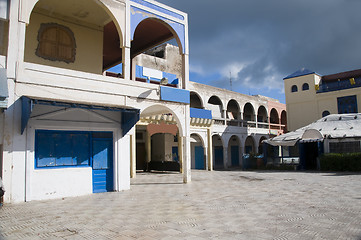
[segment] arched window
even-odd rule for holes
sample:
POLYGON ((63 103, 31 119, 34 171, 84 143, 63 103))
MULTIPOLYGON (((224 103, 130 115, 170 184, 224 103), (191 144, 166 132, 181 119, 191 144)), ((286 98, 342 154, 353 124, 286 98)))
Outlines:
POLYGON ((297 92, 298 91, 298 87, 295 85, 293 85, 291 89, 291 92, 297 92))
POLYGON ((330 115, 330 112, 326 110, 327 111, 323 111, 322 116, 322 117, 326 117, 326 116, 330 115))
POLYGON ((72 31, 67 27, 54 23, 47 23, 41 25, 38 35, 38 47, 36 51, 36 55, 45 59, 53 61, 63 61, 67 63, 75 62, 76 46, 74 35, 72 31))
POLYGON ((304 83, 302 87, 302 89, 303 91, 308 90, 309 90, 309 84, 308 83, 304 83))

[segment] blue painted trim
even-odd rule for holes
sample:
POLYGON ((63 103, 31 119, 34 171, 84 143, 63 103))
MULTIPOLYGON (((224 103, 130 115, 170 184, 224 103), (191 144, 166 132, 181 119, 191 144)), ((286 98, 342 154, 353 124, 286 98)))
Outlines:
POLYGON ((177 102, 181 103, 190 104, 190 91, 182 89, 174 88, 163 86, 161 86, 160 89, 161 100, 166 101, 177 102))
POLYGON ((283 78, 284 80, 297 77, 308 75, 312 74, 316 74, 316 72, 306 69, 303 69, 299 70, 295 72, 290 75, 286 76, 288 77, 283 78))
MULTIPOLYGON (((21 96, 22 105, 21 128, 21 133, 22 135, 28 123, 29 118, 30 118, 33 107, 35 104, 53 106, 71 108, 76 108, 96 110, 111 111, 119 112, 124 113, 127 115, 127 113, 133 113, 134 119, 134 120, 127 119, 128 124, 129 124, 129 121, 135 124, 139 119, 139 114, 140 110, 138 109, 130 109, 110 107, 98 106, 89 105, 73 103, 67 103, 55 101, 39 100, 33 99, 23 96, 22 98, 21 96)), ((128 132, 131 128, 129 130, 129 125, 122 123, 122 126, 123 132, 128 132)))
POLYGON ((32 110, 32 100, 27 97, 22 97, 21 100, 22 107, 21 124, 21 133, 22 135, 24 131, 30 118, 30 117, 32 110))
POLYGON ((134 34, 137 27, 142 21, 148 18, 156 18, 163 21, 166 25, 167 24, 174 29, 173 30, 176 32, 181 43, 182 47, 183 54, 185 54, 185 27, 183 24, 175 22, 171 20, 152 13, 146 11, 136 7, 131 6, 131 40, 135 39, 134 38, 134 34))
POLYGON ((193 118, 211 119, 212 119, 212 114, 211 110, 201 109, 194 108, 190 108, 190 117, 193 118))
POLYGON ((179 14, 169 10, 157 5, 147 2, 143 0, 131 0, 131 1, 139 4, 152 9, 163 13, 173 17, 177 18, 181 20, 184 20, 184 16, 183 16, 179 14))
MULTIPOLYGON (((142 66, 136 65, 136 77, 140 78, 147 79, 147 82, 149 82, 149 80, 158 81, 162 80, 161 79, 149 77, 144 75, 143 73, 143 69, 144 69, 142 66)), ((174 84, 178 84, 179 82, 179 80, 175 77, 178 77, 174 74, 169 73, 165 72, 162 72, 162 78, 167 78, 169 83, 174 84)))
POLYGON ((139 121, 140 117, 140 111, 138 108, 137 110, 127 111, 123 111, 121 117, 122 133, 124 137, 134 126, 139 121))

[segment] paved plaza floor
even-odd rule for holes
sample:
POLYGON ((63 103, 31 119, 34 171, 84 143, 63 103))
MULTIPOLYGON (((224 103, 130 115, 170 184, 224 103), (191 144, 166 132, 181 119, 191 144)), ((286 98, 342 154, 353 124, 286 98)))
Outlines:
POLYGON ((156 239, 280 239, 352 239, 361 240, 361 175, 349 173, 272 172, 216 171, 212 172, 200 171, 192 171, 192 184, 182 184, 182 174, 167 174, 141 173, 131 180, 131 190, 122 192, 95 194, 87 196, 44 201, 37 201, 19 204, 6 204, 0 210, 0 239, 156 239))

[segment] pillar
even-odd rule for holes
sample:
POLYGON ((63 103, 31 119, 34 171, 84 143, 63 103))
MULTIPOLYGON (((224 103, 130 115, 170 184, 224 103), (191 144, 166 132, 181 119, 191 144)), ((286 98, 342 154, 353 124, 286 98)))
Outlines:
POLYGON ((223 159, 224 169, 227 169, 228 167, 228 145, 227 147, 223 147, 223 159))
POLYGON ((181 138, 179 131, 178 134, 178 156, 180 167, 180 173, 183 173, 183 141, 182 136, 181 138))
POLYGON ((147 167, 146 167, 148 171, 148 164, 151 160, 151 137, 147 131, 146 142, 146 157, 147 167))
POLYGON ((211 130, 209 127, 207 130, 208 145, 207 149, 208 157, 208 169, 209 171, 213 171, 213 148, 212 137, 211 130))
POLYGON ((131 160, 130 158, 131 164, 130 163, 131 168, 130 173, 131 178, 136 178, 136 137, 135 132, 131 135, 130 136, 130 147, 131 155, 130 153, 131 160))

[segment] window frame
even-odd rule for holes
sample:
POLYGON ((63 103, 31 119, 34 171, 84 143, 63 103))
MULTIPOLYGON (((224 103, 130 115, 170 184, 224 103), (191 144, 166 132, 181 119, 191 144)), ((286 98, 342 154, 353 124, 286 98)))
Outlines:
POLYGON ((309 90, 309 84, 308 83, 304 83, 302 86, 302 91, 306 91, 309 90))
POLYGON ((75 62, 76 52, 76 43, 74 34, 70 28, 66 26, 58 24, 59 23, 42 23, 38 32, 37 41, 38 39, 38 45, 36 50, 36 54, 37 56, 47 60, 54 61, 58 61, 68 63, 73 63, 75 62), (55 28, 57 36, 56 37, 56 41, 52 44, 56 45, 56 48, 57 52, 55 56, 50 56, 42 52, 42 44, 45 40, 42 39, 43 34, 52 29, 55 28), (64 43, 63 45, 59 44, 58 33, 58 31, 62 31, 68 34, 66 35, 71 39, 71 43, 69 47, 71 48, 71 56, 70 58, 66 58, 60 57, 59 50, 60 46, 64 46, 64 43))
MULTIPOLYGON (((109 131, 74 131, 52 130, 45 130, 37 129, 34 136, 35 140, 34 157, 34 168, 38 170, 45 169, 53 169, 76 168, 85 168, 92 167, 93 163, 93 156, 92 141, 98 139, 111 139, 113 140, 114 136, 113 132, 109 131), (39 161, 40 147, 41 147, 39 143, 41 139, 38 139, 38 133, 53 134, 60 134, 64 136, 72 134, 74 135, 79 134, 86 134, 88 135, 87 139, 88 147, 85 151, 87 152, 88 160, 86 164, 79 164, 76 158, 79 156, 72 154, 72 161, 77 163, 72 165, 56 165, 56 161, 54 159, 55 165, 47 166, 39 166, 39 161), (105 134, 105 136, 109 133, 109 137, 98 137, 93 134, 105 134)), ((76 146, 72 145, 72 150, 76 146)), ((55 147, 54 149, 53 153, 56 153, 55 147)), ((57 156, 49 156, 52 157, 57 158, 57 156)), ((54 143, 55 145, 55 140, 54 143)))
POLYGON ((291 90, 292 94, 294 92, 298 92, 298 88, 297 85, 292 85, 291 90))

